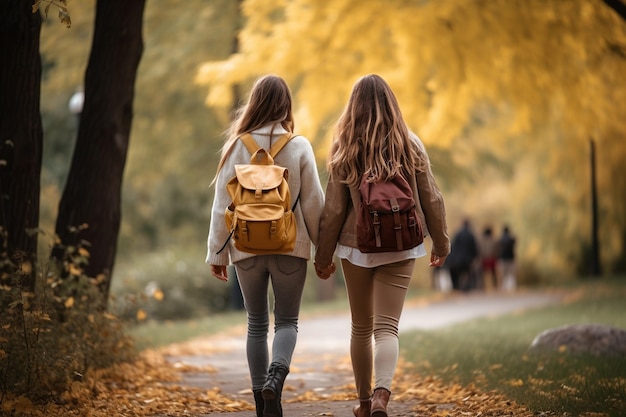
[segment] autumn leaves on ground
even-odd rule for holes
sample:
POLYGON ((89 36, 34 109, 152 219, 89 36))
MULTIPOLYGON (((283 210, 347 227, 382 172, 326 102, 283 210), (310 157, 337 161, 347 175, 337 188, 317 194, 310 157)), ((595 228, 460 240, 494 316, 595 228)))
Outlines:
MULTIPOLYGON (((196 348, 205 344, 196 344, 192 341, 182 345, 177 345, 158 350, 144 350, 133 362, 118 364, 104 370, 90 371, 77 380, 72 382, 69 390, 43 404, 35 404, 23 396, 17 398, 9 396, 2 401, 2 410, 6 415, 21 416, 85 416, 99 417, 120 416, 169 416, 198 415, 241 410, 253 410, 253 403, 234 401, 227 396, 221 394, 219 388, 203 389, 180 385, 182 373, 205 372, 215 372, 211 369, 179 365, 166 359, 168 355, 184 350, 186 354, 211 354, 196 348)), ((535 414, 495 392, 482 392, 473 385, 465 387, 455 384, 446 384, 435 376, 418 375, 412 372, 412 364, 402 363, 399 368, 394 391, 394 400, 415 402, 415 415, 444 416, 499 416, 503 415, 530 416, 535 414)), ((300 402, 349 400, 355 401, 354 386, 338 386, 334 392, 323 395, 310 391, 290 401, 300 402)), ((337 358, 345 363, 337 365, 347 366, 347 358, 337 358)), ((336 368, 328 365, 328 373, 336 368)), ((285 390, 290 389, 288 382, 285 390)))

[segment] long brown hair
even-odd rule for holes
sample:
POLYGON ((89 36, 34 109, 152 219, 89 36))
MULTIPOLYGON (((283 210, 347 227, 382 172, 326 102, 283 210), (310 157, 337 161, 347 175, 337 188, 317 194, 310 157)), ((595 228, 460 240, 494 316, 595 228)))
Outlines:
POLYGON ((384 79, 377 75, 373 74, 361 77, 355 84, 348 102, 336 125, 335 137, 328 161, 328 171, 332 172, 345 164, 347 175, 345 182, 351 186, 357 186, 364 174, 374 182, 388 179, 399 173, 410 175, 418 169, 423 169, 425 158, 421 153, 416 142, 412 139, 405 123, 395 95, 384 79))
POLYGON ((272 130, 275 124, 280 123, 284 129, 290 132, 294 132, 294 123, 292 109, 292 97, 289 87, 281 77, 274 75, 267 75, 257 79, 252 87, 248 103, 236 111, 235 117, 228 130, 227 139, 222 147, 220 160, 217 167, 216 176, 222 168, 231 152, 234 144, 242 134, 251 132, 265 126, 272 125, 272 130))

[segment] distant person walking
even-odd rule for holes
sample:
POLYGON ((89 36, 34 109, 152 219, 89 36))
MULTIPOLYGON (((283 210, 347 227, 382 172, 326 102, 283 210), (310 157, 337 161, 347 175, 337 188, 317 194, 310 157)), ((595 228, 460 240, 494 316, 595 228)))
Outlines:
POLYGON ((502 234, 498 241, 499 263, 502 279, 502 290, 511 291, 515 290, 517 286, 515 256, 515 249, 516 239, 511 233, 508 226, 504 226, 503 229, 502 234))
POLYGON ((210 264, 212 275, 223 281, 228 281, 227 265, 232 262, 241 288, 247 315, 247 333, 246 350, 257 417, 282 417, 281 395, 285 379, 288 373, 296 343, 301 300, 307 271, 307 262, 311 254, 311 242, 317 242, 320 216, 323 206, 323 192, 312 147, 306 137, 298 136, 292 138, 274 158, 275 164, 288 169, 288 185, 293 200, 297 201, 294 212, 297 229, 295 247, 290 253, 257 255, 238 250, 230 239, 230 231, 225 224, 224 213, 232 201, 225 185, 235 176, 235 165, 250 163, 251 153, 239 137, 250 132, 257 145, 267 150, 282 135, 293 132, 294 126, 291 92, 283 79, 272 74, 260 78, 253 85, 247 105, 240 109, 236 118, 230 127, 230 133, 223 147, 215 180, 215 190, 208 241, 208 251, 206 262, 210 264), (274 295, 274 338, 270 356, 268 345, 269 317, 268 288, 271 282, 274 295))
POLYGON ((495 238, 491 227, 487 225, 484 229, 479 242, 480 263, 481 271, 480 269, 482 285, 485 289, 492 288, 496 291, 499 286, 497 270, 498 250, 498 243, 495 238), (488 285, 487 276, 491 279, 488 285))
POLYGON ((475 285, 474 272, 473 268, 479 254, 477 241, 471 228, 470 221, 465 219, 462 225, 453 238, 451 248, 451 252, 446 261, 445 266, 449 268, 453 289, 457 290, 466 291, 472 289, 475 285))
POLYGON ((410 184, 425 233, 430 235, 433 242, 430 265, 435 267, 442 266, 449 252, 449 241, 446 227, 444 201, 433 176, 425 147, 418 137, 409 131, 404 121, 395 96, 389 86, 379 75, 367 75, 356 81, 346 107, 338 122, 328 161, 329 178, 315 259, 316 272, 320 278, 327 279, 335 270, 333 253, 340 257, 351 311, 351 326, 350 351, 357 393, 361 404, 352 410, 356 417, 386 417, 392 382, 399 354, 398 337, 398 325, 408 287, 413 273, 415 258, 427 255, 423 243, 411 249, 394 252, 364 253, 358 249, 356 221, 360 200, 359 184, 364 176, 374 182, 383 181, 397 174, 402 174, 410 184), (372 391, 372 375, 376 378, 372 391))

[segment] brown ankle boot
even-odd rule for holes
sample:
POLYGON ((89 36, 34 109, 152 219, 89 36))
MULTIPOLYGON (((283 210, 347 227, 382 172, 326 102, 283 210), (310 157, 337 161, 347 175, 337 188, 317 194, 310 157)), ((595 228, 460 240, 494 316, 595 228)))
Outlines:
POLYGON ((384 388, 376 388, 373 394, 371 404, 371 417, 388 417, 387 411, 387 407, 389 400, 390 395, 390 391, 384 388))
POLYGON ((369 400, 360 400, 360 405, 353 408, 353 413, 355 417, 370 417, 371 400, 367 399, 369 400))

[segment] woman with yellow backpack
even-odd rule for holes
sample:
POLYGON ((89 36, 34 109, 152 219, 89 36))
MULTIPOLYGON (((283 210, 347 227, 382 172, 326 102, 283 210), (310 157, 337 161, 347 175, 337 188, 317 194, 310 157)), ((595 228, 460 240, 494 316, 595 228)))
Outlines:
POLYGON ((281 393, 296 344, 300 306, 307 270, 307 264, 312 252, 312 244, 317 244, 320 216, 324 203, 324 197, 311 144, 304 136, 293 136, 294 126, 291 91, 283 79, 273 74, 258 79, 254 84, 247 104, 240 109, 232 123, 222 151, 214 181, 215 189, 210 225, 206 262, 211 265, 212 276, 228 282, 227 265, 234 264, 247 312, 247 335, 246 348, 257 417, 282 417, 281 393), (271 282, 274 296, 274 335, 271 352, 268 345, 269 319, 269 286, 271 282))

